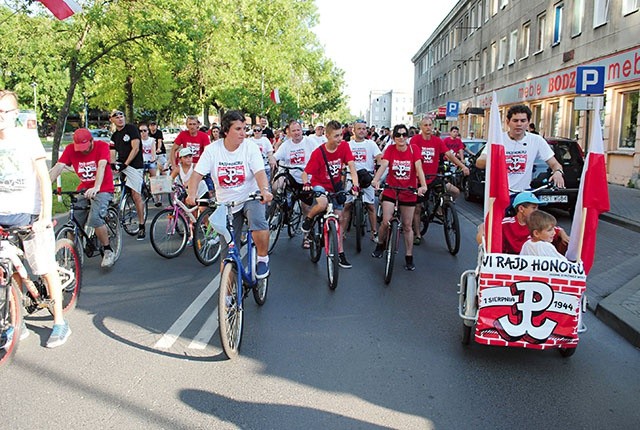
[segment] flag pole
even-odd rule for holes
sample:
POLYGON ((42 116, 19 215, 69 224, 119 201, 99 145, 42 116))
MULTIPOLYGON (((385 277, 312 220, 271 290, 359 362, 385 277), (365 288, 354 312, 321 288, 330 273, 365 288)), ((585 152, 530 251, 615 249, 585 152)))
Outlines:
POLYGON ((486 250, 488 253, 492 252, 493 226, 494 210, 493 208, 496 197, 490 197, 488 204, 488 223, 485 223, 485 230, 486 250))
POLYGON ((582 220, 580 228, 578 245, 577 250, 577 261, 575 262, 579 263, 582 262, 582 251, 584 240, 586 221, 588 208, 584 207, 583 206, 581 217, 582 215, 582 220))

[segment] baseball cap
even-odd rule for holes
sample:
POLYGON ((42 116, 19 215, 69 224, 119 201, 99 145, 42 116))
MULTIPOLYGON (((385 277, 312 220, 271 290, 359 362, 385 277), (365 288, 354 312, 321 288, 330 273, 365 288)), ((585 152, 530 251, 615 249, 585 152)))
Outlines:
POLYGON ((76 151, 86 151, 90 147, 93 137, 88 129, 84 128, 80 128, 75 131, 73 135, 74 149, 76 151))
POLYGON ((179 150, 179 157, 190 156, 188 155, 193 155, 191 148, 186 147, 179 150))
POLYGON ((324 127, 324 124, 323 123, 319 123, 315 125, 315 128, 322 127, 324 127))
POLYGON ((531 203, 536 204, 540 206, 547 204, 539 200, 532 192, 525 191, 518 194, 513 201, 512 206, 515 208, 524 203, 531 203))

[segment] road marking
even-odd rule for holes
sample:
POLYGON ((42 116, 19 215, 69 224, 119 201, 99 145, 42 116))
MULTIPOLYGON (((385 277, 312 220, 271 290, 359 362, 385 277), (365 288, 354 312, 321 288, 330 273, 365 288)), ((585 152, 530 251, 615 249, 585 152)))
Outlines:
POLYGON ((193 340, 189 345, 188 348, 201 350, 205 349, 218 327, 218 306, 216 306, 214 310, 207 319, 201 329, 193 340))

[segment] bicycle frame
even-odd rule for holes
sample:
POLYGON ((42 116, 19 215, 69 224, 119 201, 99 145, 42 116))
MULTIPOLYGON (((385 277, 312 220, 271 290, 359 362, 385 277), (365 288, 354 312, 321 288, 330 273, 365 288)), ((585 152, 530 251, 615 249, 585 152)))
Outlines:
MULTIPOLYGON (((327 209, 325 213, 322 217, 323 227, 323 233, 325 253, 327 256, 329 253, 329 237, 328 233, 329 229, 329 224, 334 223, 336 227, 336 231, 339 238, 342 233, 340 229, 340 224, 338 215, 333 211, 333 203, 329 201, 327 209)), ((338 252, 342 254, 343 250, 342 241, 338 240, 338 252)))

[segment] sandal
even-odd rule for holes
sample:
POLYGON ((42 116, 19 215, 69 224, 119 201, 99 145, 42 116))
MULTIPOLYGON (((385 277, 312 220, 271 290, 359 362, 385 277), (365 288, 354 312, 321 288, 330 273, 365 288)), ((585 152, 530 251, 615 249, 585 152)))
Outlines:
POLYGON ((309 239, 308 238, 304 238, 303 240, 302 247, 305 249, 310 249, 310 244, 311 244, 309 239))

